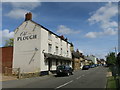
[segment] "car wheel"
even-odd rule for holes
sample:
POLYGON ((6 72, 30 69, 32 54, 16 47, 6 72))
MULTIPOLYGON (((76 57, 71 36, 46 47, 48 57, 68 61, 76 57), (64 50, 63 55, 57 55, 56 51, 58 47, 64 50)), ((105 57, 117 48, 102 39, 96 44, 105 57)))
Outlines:
POLYGON ((68 72, 67 75, 68 76, 71 74, 68 72))
POLYGON ((73 75, 73 72, 71 72, 71 75, 73 75))

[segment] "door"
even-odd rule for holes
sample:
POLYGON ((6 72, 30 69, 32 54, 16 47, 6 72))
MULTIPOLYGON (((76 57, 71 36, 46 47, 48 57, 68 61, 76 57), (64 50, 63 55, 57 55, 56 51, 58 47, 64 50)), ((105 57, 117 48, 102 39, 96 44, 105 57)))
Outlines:
POLYGON ((48 71, 51 71, 52 65, 52 60, 49 59, 48 62, 48 71))

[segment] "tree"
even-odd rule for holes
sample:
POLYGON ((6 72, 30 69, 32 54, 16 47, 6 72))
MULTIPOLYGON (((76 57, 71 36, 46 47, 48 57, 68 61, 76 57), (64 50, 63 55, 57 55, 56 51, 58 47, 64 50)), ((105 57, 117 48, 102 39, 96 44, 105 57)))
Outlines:
POLYGON ((14 42, 14 39, 12 38, 8 39, 10 40, 6 40, 5 47, 9 46, 13 46, 14 42))
POLYGON ((116 57, 114 52, 109 53, 106 57, 106 63, 109 65, 115 65, 116 63, 117 58, 116 57))

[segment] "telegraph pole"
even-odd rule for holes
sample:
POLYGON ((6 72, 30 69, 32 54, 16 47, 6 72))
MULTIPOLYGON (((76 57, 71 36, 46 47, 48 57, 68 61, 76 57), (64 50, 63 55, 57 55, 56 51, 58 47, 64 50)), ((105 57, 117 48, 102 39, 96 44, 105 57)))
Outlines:
POLYGON ((115 46, 115 55, 117 58, 117 50, 115 46))

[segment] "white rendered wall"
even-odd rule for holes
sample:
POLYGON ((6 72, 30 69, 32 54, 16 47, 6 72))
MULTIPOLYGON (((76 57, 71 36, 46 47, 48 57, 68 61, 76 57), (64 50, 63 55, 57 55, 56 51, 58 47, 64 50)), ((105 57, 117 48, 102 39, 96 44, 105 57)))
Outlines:
POLYGON ((26 21, 28 22, 24 22, 20 27, 17 27, 19 28, 15 30, 14 41, 14 47, 13 62, 13 68, 20 68, 21 72, 21 73, 30 72, 36 72, 40 71, 40 50, 41 52, 40 47, 40 27, 38 26, 37 25, 35 29, 34 26, 35 28, 35 24, 30 21, 26 21), (17 38, 20 37, 24 37, 19 35, 23 32, 27 32, 28 37, 30 35, 37 35, 37 38, 36 39, 22 40, 18 40, 17 42, 17 38), (34 49, 36 48, 37 50, 34 49))

